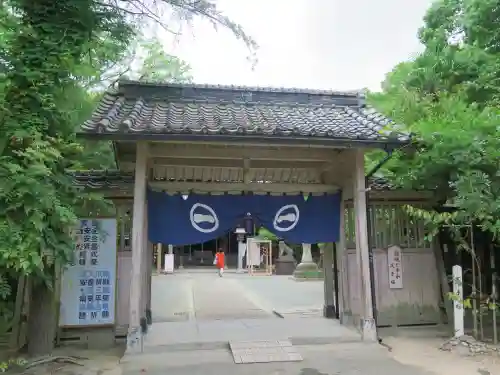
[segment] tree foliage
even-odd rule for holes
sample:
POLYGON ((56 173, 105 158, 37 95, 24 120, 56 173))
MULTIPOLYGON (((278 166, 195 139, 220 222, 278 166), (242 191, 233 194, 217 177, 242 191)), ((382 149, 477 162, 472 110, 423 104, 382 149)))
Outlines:
MULTIPOLYGON (((0 272, 0 293, 3 298, 10 292, 2 269, 20 275, 28 275, 33 284, 33 298, 30 304, 28 346, 31 355, 51 352, 56 323, 56 303, 52 288, 57 265, 70 261, 72 250, 71 230, 89 202, 103 202, 101 198, 76 189, 68 170, 83 168, 100 168, 113 166, 112 152, 108 144, 80 144, 75 138, 76 126, 88 117, 104 88, 131 70, 122 70, 132 47, 131 42, 138 35, 140 23, 148 20, 169 28, 161 19, 161 10, 136 0, 119 1, 71 0, 6 0, 0 3, 0 144, 0 272)), ((137 66, 139 78, 154 80, 189 80, 189 67, 181 61, 164 53, 156 41, 142 47, 148 52, 141 65, 137 66)), ((256 46, 254 41, 236 24, 219 12, 213 1, 164 0, 161 4, 187 22, 195 16, 204 16, 215 24, 229 28, 253 50, 256 46)))
POLYGON ((387 76, 381 93, 371 93, 370 101, 398 123, 406 124, 406 130, 414 134, 415 142, 412 153, 404 150, 395 153, 394 158, 386 164, 383 173, 397 185, 412 189, 435 190, 441 203, 454 206, 457 210, 455 214, 441 216, 429 213, 426 218, 434 223, 476 224, 497 236, 500 232, 500 130, 498 126, 500 82, 500 32, 493 21, 500 10, 500 2, 492 0, 439 0, 432 5, 424 19, 424 26, 419 32, 419 37, 425 48, 423 52, 410 61, 400 63, 387 76))

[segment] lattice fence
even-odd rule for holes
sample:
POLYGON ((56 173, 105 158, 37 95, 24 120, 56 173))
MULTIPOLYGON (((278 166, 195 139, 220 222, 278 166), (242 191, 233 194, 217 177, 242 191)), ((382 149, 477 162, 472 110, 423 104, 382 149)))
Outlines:
MULTIPOLYGON (((371 226, 370 237, 374 248, 386 248, 392 245, 396 245, 402 248, 431 248, 430 241, 426 238, 427 234, 424 221, 409 216, 404 209, 405 202, 372 202, 368 210, 372 225, 371 226)), ((347 248, 355 248, 355 218, 353 204, 347 204, 345 211, 345 221, 346 243, 347 248)), ((411 204, 418 208, 423 208, 424 204, 417 205, 411 204)))

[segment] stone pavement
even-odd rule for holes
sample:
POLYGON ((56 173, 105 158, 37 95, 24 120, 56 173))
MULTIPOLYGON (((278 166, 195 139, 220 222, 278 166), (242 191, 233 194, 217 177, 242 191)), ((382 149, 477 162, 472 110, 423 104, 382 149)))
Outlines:
POLYGON ((126 354, 122 360, 122 372, 128 374, 143 372, 178 375, 214 374, 229 373, 236 375, 255 374, 347 374, 373 374, 383 372, 387 374, 422 375, 426 373, 412 367, 402 365, 390 358, 386 349, 377 344, 362 343, 357 332, 340 325, 336 320, 325 319, 309 312, 321 310, 323 302, 323 282, 296 282, 285 276, 253 276, 228 272, 220 279, 212 269, 200 271, 181 271, 171 275, 161 275, 153 277, 152 303, 153 325, 145 339, 143 354, 126 354), (297 362, 271 362, 273 358, 278 361, 283 360, 285 352, 292 353, 297 362), (266 362, 265 355, 270 363, 235 364, 235 359, 240 358, 242 362, 266 362), (282 343, 279 349, 276 344, 271 352, 261 349, 277 342, 282 343), (233 357, 230 350, 230 344, 242 353, 233 357), (281 319, 273 310, 282 312, 281 319), (308 311, 308 315, 299 312, 308 311))
POLYGON ((315 309, 319 312, 322 308, 323 286, 321 282, 296 282, 287 277, 275 276, 252 276, 227 272, 222 279, 214 273, 207 270, 178 272, 172 275, 154 276, 153 281, 152 301, 153 325, 145 340, 144 345, 146 351, 161 351, 174 346, 216 348, 227 345, 229 340, 274 340, 291 338, 294 343, 310 344, 316 342, 324 343, 340 341, 359 341, 358 333, 340 325, 338 321, 325 319, 319 316, 309 317, 305 325, 300 314, 291 314, 285 319, 279 318, 272 310, 289 311, 293 309, 315 309))
POLYGON ((126 366, 122 366, 122 374, 131 374, 146 373, 156 375, 218 375, 222 374, 241 375, 338 375, 376 375, 380 374, 389 375, 430 375, 435 373, 426 372, 415 366, 403 364, 391 358, 387 350, 379 345, 375 344, 365 344, 360 343, 350 343, 319 345, 295 346, 303 358, 301 362, 280 362, 245 364, 235 364, 231 355, 227 349, 166 352, 161 355, 142 355, 140 360, 129 360, 126 366))

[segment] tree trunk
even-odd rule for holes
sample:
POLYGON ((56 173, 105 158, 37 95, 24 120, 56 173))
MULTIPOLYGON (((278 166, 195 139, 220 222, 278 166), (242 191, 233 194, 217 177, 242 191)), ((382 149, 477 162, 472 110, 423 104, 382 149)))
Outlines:
POLYGON ((56 330, 56 321, 55 317, 57 316, 55 296, 54 291, 50 289, 43 283, 37 283, 32 286, 28 323, 28 354, 31 356, 38 356, 51 354, 54 347, 54 342, 56 330))

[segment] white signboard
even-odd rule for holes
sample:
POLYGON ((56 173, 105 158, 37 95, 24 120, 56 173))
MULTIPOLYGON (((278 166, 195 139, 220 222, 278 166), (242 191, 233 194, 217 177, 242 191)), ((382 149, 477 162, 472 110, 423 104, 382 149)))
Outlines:
POLYGON ((403 282, 402 275, 403 277, 402 260, 402 254, 401 249, 397 246, 392 246, 388 248, 387 260, 388 258, 389 281, 389 285, 390 289, 403 289, 403 282))
POLYGON ((62 275, 60 300, 61 304, 59 326, 85 326, 114 324, 115 318, 115 310, 117 239, 116 219, 80 219, 80 225, 75 232, 75 259, 73 264, 66 267, 62 275))
POLYGON ((165 273, 173 273, 174 271, 174 254, 165 254, 164 260, 165 260, 164 264, 165 262, 164 269, 165 273))
POLYGON ((261 255, 260 246, 259 242, 258 242, 252 238, 248 238, 247 241, 247 250, 246 254, 247 258, 246 260, 247 266, 259 266, 261 263, 261 255))

